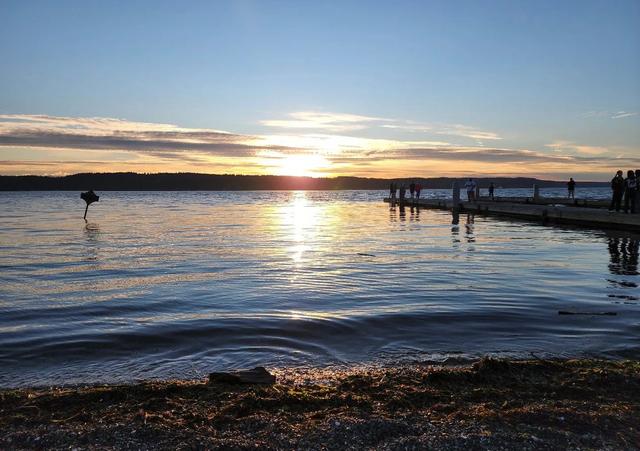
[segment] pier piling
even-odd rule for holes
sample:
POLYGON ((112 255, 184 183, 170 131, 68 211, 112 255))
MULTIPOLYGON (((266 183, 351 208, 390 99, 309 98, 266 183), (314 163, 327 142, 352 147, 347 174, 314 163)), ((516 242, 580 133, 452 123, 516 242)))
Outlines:
POLYGON ((453 182, 452 189, 452 208, 457 211, 459 209, 460 201, 460 187, 458 183, 459 182, 453 182))

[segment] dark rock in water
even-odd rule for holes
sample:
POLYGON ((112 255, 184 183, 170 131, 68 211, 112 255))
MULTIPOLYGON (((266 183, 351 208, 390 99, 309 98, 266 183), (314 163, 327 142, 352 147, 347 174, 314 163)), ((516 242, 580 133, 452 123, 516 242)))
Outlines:
POLYGON ((209 374, 209 384, 214 384, 218 383, 225 384, 274 384, 276 380, 276 377, 270 373, 263 367, 255 367, 254 369, 248 370, 242 370, 230 372, 214 372, 209 374))

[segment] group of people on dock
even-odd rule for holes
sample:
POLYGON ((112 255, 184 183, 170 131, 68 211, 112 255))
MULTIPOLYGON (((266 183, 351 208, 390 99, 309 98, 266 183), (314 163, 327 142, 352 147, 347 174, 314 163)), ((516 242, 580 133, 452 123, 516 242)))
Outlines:
MULTIPOLYGON (((640 213, 640 169, 634 170, 628 170, 625 178, 622 170, 618 170, 611 182, 612 197, 609 210, 618 212, 622 210, 626 213, 640 213)), ((413 181, 406 186, 404 182, 398 183, 392 181, 389 188, 391 202, 393 203, 407 199, 407 189, 411 200, 416 200, 420 199, 420 195, 423 188, 421 184, 413 181)), ((467 194, 467 198, 469 202, 477 201, 478 191, 478 186, 476 182, 473 178, 469 178, 464 184, 467 194)), ((568 197, 575 200, 576 181, 571 177, 567 183, 568 197)), ((493 200, 495 187, 492 181, 488 188, 489 197, 493 200)))
MULTIPOLYGON (((399 200, 403 200, 407 198, 407 187, 404 183, 397 184, 396 182, 391 182, 389 187, 390 199, 392 203, 394 203, 399 200)), ((467 193, 467 197, 470 202, 478 200, 477 198, 478 186, 475 180, 470 178, 465 182, 465 186, 467 193)), ((409 196, 413 200, 417 200, 420 198, 420 194, 423 188, 421 184, 413 181, 408 185, 409 196)), ((494 193, 495 187, 492 181, 488 187, 489 197, 494 200, 494 193)))
POLYGON ((618 170, 616 174, 611 181, 612 198, 609 210, 619 212, 623 206, 624 212, 634 214, 640 211, 640 169, 626 171, 628 177, 624 178, 622 170, 618 170))
MULTIPOLYGON (((399 186, 394 182, 390 182, 390 198, 394 203, 398 198, 403 201, 406 197, 407 187, 403 182, 399 186)), ((422 186, 420 183, 416 183, 412 181, 409 185, 408 188, 411 199, 419 199, 422 190, 422 186)))

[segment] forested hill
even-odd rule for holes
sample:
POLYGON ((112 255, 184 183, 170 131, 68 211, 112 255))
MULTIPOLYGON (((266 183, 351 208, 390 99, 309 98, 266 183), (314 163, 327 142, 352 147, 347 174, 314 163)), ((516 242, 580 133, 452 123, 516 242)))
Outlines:
MULTIPOLYGON (((465 178, 421 178, 389 179, 350 177, 320 178, 267 175, 263 176, 245 175, 215 175, 191 173, 168 173, 148 174, 126 173, 83 173, 61 177, 43 176, 0 176, 0 191, 65 190, 86 190, 90 189, 103 191, 112 190, 338 190, 361 189, 388 189, 390 181, 409 183, 413 180, 422 184, 424 189, 451 188, 453 181, 458 180, 463 185, 465 178)), ((496 187, 509 188, 529 188, 536 184, 541 187, 557 187, 566 186, 566 181, 549 181, 523 177, 513 178, 476 178, 481 187, 486 187, 492 181, 496 187)), ((607 182, 583 182, 577 180, 579 186, 606 186, 607 182)))

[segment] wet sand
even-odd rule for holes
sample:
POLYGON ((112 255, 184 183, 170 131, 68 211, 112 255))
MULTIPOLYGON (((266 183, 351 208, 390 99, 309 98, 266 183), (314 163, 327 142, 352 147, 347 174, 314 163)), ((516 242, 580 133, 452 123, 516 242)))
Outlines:
POLYGON ((486 359, 466 367, 438 367, 422 365, 408 365, 380 368, 353 368, 345 370, 272 370, 279 378, 274 386, 207 385, 206 381, 169 381, 122 385, 0 390, 0 449, 388 449, 640 449, 640 361, 552 360, 511 361, 486 359))

